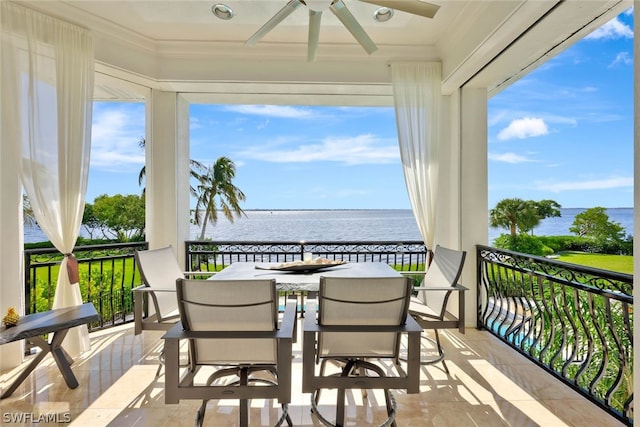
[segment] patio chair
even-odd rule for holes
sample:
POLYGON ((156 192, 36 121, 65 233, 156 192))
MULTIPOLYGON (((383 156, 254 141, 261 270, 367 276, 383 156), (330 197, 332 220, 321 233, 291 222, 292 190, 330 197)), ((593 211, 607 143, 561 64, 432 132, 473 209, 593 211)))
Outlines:
POLYGON ((210 275, 215 273, 206 271, 186 272, 181 269, 172 247, 168 246, 158 249, 137 251, 133 254, 141 276, 143 284, 133 289, 134 301, 134 332, 136 336, 144 330, 167 330, 179 320, 179 316, 176 295, 176 279, 193 275, 210 275), (151 304, 149 308, 149 315, 144 318, 143 309, 147 297, 151 297, 151 304))
MULTIPOLYGON (((143 284, 132 289, 134 300, 134 334, 139 335, 144 330, 166 331, 172 327, 179 319, 175 284, 177 279, 192 275, 209 275, 215 273, 206 271, 190 272, 185 272, 181 269, 172 247, 168 246, 158 249, 137 251, 133 254, 141 276, 143 284), (144 308, 148 304, 148 316, 144 317, 144 308)), ((159 374, 163 361, 163 354, 161 354, 157 374, 159 374)))
POLYGON ((181 323, 174 326, 164 335, 166 354, 165 387, 165 404, 178 403, 182 399, 203 399, 196 416, 196 425, 202 425, 208 400, 213 399, 239 399, 240 426, 247 426, 249 421, 249 398, 276 399, 282 406, 282 415, 276 424, 280 425, 284 420, 293 425, 286 409, 291 397, 291 378, 292 348, 297 310, 295 301, 287 302, 280 327, 278 315, 278 296, 274 279, 228 280, 194 280, 178 279, 176 284, 181 323), (180 377, 179 354, 180 340, 188 340, 189 368, 180 377), (206 371, 213 371, 207 379, 206 371))
POLYGON ((435 249, 433 258, 426 271, 420 286, 412 289, 418 294, 412 298, 409 311, 424 330, 434 330, 435 340, 423 335, 423 338, 434 344, 437 351, 437 357, 422 360, 420 364, 425 365, 441 362, 448 375, 449 371, 444 360, 445 356, 440 340, 438 329, 455 328, 464 334, 464 320, 465 292, 467 288, 458 284, 459 279, 465 262, 466 252, 447 248, 437 245, 435 249), (453 292, 458 292, 458 315, 456 316, 446 310, 449 299, 453 292))
POLYGON ((350 389, 361 389, 365 398, 365 390, 384 390, 388 418, 384 425, 395 425, 396 403, 389 389, 406 389, 408 393, 419 393, 419 368, 420 336, 422 329, 408 313, 412 285, 410 280, 404 277, 368 278, 321 277, 318 299, 318 307, 309 306, 305 320, 303 336, 303 370, 302 391, 312 393, 311 399, 312 411, 322 423, 328 426, 332 425, 317 409, 321 389, 338 389, 335 426, 343 426, 345 415, 345 390, 350 389), (398 361, 401 334, 408 334, 408 357, 406 371, 398 361), (327 362, 335 363, 339 368, 337 373, 327 373, 327 362), (396 369, 383 365, 385 361, 396 369))

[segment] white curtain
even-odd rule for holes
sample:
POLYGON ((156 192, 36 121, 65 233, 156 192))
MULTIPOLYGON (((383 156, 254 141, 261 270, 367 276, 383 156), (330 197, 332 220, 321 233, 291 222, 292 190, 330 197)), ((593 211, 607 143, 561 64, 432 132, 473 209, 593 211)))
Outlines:
POLYGON ((425 244, 430 249, 434 248, 437 193, 438 183, 438 154, 441 93, 441 63, 392 63, 391 67, 392 83, 401 158, 407 188, 412 209, 425 244))
MULTIPOLYGON (((65 255, 61 265, 54 300, 53 309, 81 304, 82 298, 78 283, 77 262, 71 253, 77 240, 83 213, 89 164, 94 68, 93 41, 90 33, 86 30, 12 3, 2 1, 2 48, 2 143, 16 143, 21 145, 21 178, 39 226, 59 251, 65 255)), ((65 341, 65 349, 72 356, 89 349, 88 329, 84 326, 70 330, 65 341)))

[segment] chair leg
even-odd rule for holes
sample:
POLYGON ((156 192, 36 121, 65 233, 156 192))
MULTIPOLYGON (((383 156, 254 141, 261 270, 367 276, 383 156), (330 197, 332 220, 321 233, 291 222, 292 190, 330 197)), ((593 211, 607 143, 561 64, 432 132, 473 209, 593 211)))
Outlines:
POLYGON ((206 407, 208 400, 203 400, 202 404, 201 405, 196 414, 195 425, 197 427, 202 427, 206 409, 206 407))
MULTIPOLYGON (((368 397, 368 393, 366 389, 362 388, 361 391, 361 395, 363 399, 367 399, 368 397)), ((365 377, 366 377, 366 370, 364 367, 360 367, 359 370, 359 375, 365 377)))
POLYGON ((165 362, 165 357, 164 344, 163 347, 160 353, 159 358, 159 364, 155 376, 158 377, 161 371, 164 366, 165 362))
MULTIPOLYGON (((324 425, 330 427, 344 427, 346 389, 338 387, 337 392, 336 417, 335 424, 331 424, 319 411, 317 407, 318 400, 317 397, 319 390, 315 390, 312 394, 311 399, 311 412, 315 414, 319 421, 324 425)), ((339 375, 342 376, 350 376, 351 373, 359 372, 369 369, 377 374, 381 377, 384 377, 384 371, 379 367, 371 363, 362 361, 354 361, 350 360, 339 375)), ((390 390, 384 389, 388 417, 381 426, 386 426, 397 427, 395 420, 397 406, 394 398, 390 390)))
POLYGON ((445 371, 447 375, 451 375, 444 359, 445 357, 444 351, 441 345, 438 330, 436 329, 434 330, 436 341, 436 342, 439 354, 439 359, 442 363, 445 371))
MULTIPOLYGON (((336 427, 344 427, 345 407, 346 389, 342 388, 338 388, 337 391, 336 421, 336 427)), ((341 373, 341 377, 348 377, 351 373, 354 368, 358 368, 354 360, 349 360, 343 369, 341 373)))
MULTIPOLYGON (((288 412, 288 408, 287 405, 282 404, 282 409, 285 414, 285 419, 289 427, 293 427, 293 423, 288 412)), ((278 426, 282 424, 280 423, 279 423, 278 426)))
POLYGON ((392 421, 390 425, 390 427, 397 427, 397 425, 395 421, 395 402, 393 397, 390 391, 388 390, 384 390, 385 398, 386 405, 387 409, 388 420, 392 421))
MULTIPOLYGON (((240 427, 248 427, 249 410, 248 399, 240 399, 240 427)), ((248 383, 248 369, 241 369, 239 375, 240 373, 240 385, 245 387, 248 383)))
MULTIPOLYGON (((324 358, 321 362, 320 367, 320 377, 324 376, 326 367, 326 362, 328 361, 324 358)), ((322 389, 317 389, 314 393, 312 397, 314 400, 316 405, 318 404, 320 396, 321 390, 322 389)))

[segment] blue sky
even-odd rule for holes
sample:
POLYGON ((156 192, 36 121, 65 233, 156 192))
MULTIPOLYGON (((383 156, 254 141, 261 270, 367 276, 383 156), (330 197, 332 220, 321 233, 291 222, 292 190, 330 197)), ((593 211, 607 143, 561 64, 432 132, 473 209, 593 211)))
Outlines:
MULTIPOLYGON (((489 100, 489 209, 502 198, 515 197, 535 200, 554 199, 564 207, 633 207, 633 14, 627 11, 489 100)), ((221 156, 231 157, 237 167, 236 185, 247 195, 244 209, 344 209, 409 208, 399 157, 395 119, 392 108, 219 105, 191 105, 191 158, 210 164, 221 156)), ((137 143, 144 134, 144 105, 129 103, 96 103, 94 107, 91 168, 87 198, 88 203, 101 194, 130 194, 141 192, 136 179, 144 161, 144 154, 137 143)))

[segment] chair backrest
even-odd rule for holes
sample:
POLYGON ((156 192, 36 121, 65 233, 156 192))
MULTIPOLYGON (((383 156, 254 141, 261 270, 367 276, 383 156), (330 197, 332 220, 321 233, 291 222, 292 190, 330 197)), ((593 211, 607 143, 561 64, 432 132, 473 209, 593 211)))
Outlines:
MULTIPOLYGON (((278 326, 278 297, 274 279, 228 280, 196 280, 178 279, 176 285, 179 312, 184 329, 191 331, 275 331, 278 326)), ((276 364, 277 344, 276 339, 238 338, 216 338, 214 339, 196 339, 190 341, 190 361, 196 365, 276 364)))
MULTIPOLYGON (((343 326, 360 325, 395 326, 403 325, 406 319, 412 288, 410 279, 404 277, 358 278, 321 277, 318 299, 318 324, 323 325, 339 325, 343 326)), ((358 332, 320 333, 318 341, 318 357, 397 357, 399 335, 395 333, 358 332)))
MULTIPOLYGON (((175 291, 175 284, 177 279, 185 278, 172 247, 168 246, 162 248, 150 250, 136 251, 134 255, 144 284, 154 289, 167 290, 175 291)), ((160 313, 163 317, 177 309, 176 295, 172 292, 158 292, 156 295, 158 302, 160 313)))
MULTIPOLYGON (((426 272, 421 287, 436 287, 441 288, 454 286, 458 283, 464 264, 466 256, 466 252, 447 248, 437 245, 434 252, 434 256, 426 272)), ((426 298, 425 304, 437 313, 444 315, 448 298, 452 291, 430 291, 424 293, 426 298)))

